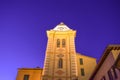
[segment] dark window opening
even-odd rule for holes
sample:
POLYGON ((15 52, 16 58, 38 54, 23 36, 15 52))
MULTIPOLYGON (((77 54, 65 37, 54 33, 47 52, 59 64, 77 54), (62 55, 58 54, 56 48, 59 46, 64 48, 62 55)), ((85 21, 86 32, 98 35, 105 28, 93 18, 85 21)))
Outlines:
POLYGON ((85 73, 83 68, 81 68, 81 76, 85 76, 85 73))
POLYGON ((60 47, 60 39, 57 39, 57 47, 60 47))
POLYGON ((65 47, 66 43, 65 39, 62 39, 62 47, 65 47))
POLYGON ((58 68, 63 68, 63 59, 61 57, 58 62, 58 68))
POLYGON ((108 71, 109 80, 113 80, 113 76, 112 75, 111 70, 108 71))
POLYGON ((22 80, 29 80, 29 75, 24 75, 24 79, 22 80))
POLYGON ((80 65, 83 65, 83 60, 84 59, 80 58, 80 65))
POLYGON ((112 70, 113 68, 113 73, 115 77, 116 80, 118 78, 115 68, 113 66, 112 70))

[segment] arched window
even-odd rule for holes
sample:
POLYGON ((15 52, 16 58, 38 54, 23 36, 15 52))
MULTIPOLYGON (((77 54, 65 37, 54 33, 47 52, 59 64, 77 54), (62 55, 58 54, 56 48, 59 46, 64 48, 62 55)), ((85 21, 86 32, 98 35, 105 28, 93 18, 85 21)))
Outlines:
POLYGON ((62 47, 65 47, 66 44, 65 39, 62 39, 62 47))
POLYGON ((63 59, 61 57, 58 61, 58 68, 63 68, 63 59))
POLYGON ((57 47, 60 47, 60 39, 57 39, 57 47))

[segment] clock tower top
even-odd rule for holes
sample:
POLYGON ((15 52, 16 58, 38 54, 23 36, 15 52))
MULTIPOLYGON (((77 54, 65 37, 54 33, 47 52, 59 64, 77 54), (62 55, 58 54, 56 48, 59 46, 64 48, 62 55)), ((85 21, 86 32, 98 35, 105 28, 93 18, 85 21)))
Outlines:
POLYGON ((56 31, 67 31, 71 30, 69 27, 62 22, 56 26, 53 30, 56 31))

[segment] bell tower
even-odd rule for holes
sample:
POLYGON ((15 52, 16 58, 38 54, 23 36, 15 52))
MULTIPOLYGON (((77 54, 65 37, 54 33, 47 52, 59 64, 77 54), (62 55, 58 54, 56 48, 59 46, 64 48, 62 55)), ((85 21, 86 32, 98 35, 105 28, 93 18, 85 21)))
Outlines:
POLYGON ((47 45, 45 58, 43 71, 42 76, 42 80, 77 80, 78 76, 77 65, 76 59, 75 42, 76 31, 71 29, 66 25, 63 23, 58 24, 54 29, 52 29, 47 31, 47 35, 48 39, 47 45))

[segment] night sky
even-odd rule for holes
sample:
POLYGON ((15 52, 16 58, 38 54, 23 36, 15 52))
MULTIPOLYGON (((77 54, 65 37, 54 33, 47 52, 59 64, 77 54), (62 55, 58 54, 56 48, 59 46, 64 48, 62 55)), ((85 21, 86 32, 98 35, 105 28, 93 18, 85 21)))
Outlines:
POLYGON ((61 22, 64 22, 68 27, 77 31, 76 40, 76 51, 84 55, 90 56, 96 58, 98 62, 105 49, 108 44, 120 44, 120 0, 67 0, 35 0, 31 1, 21 0, 17 1, 17 0, 14 1, 10 0, 0 0, 0 80, 16 80, 17 70, 19 68, 34 68, 38 66, 42 68, 43 66, 46 47, 47 43, 47 39, 46 30, 48 30, 52 29, 61 22))

